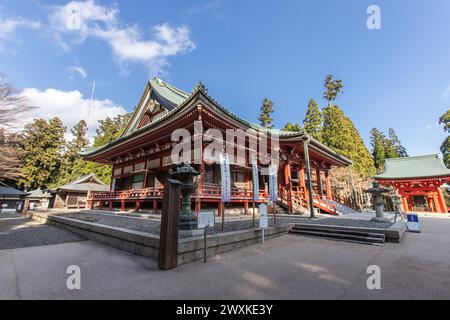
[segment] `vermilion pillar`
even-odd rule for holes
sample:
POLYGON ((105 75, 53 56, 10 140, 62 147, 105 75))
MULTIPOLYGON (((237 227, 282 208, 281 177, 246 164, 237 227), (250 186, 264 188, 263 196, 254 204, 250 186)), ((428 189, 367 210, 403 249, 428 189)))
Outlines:
POLYGON ((316 173, 317 181, 318 193, 321 198, 323 195, 322 188, 321 173, 319 165, 317 168, 316 166, 316 173))
POLYGON ((325 173, 325 177, 326 191, 326 195, 328 200, 332 200, 331 180, 330 174, 330 170, 328 168, 325 173))
POLYGON ((291 177, 291 167, 289 163, 288 162, 285 166, 284 173, 285 185, 288 185, 291 177))
POLYGON ((442 190, 439 188, 437 188, 438 196, 441 207, 442 213, 446 213, 448 212, 444 196, 443 195, 442 190))

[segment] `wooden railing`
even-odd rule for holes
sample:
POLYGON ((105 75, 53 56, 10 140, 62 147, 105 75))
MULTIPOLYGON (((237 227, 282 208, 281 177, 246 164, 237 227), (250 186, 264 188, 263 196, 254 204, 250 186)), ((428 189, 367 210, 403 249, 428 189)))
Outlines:
MULTIPOLYGON (((132 200, 163 199, 164 188, 145 188, 147 189, 133 190, 127 190, 112 192, 92 192, 88 194, 87 201, 117 201, 124 200, 128 201, 132 200)), ((201 188, 197 188, 192 196, 195 200, 197 198, 204 199, 221 199, 221 186, 214 184, 206 184, 201 188)), ((241 188, 234 186, 231 189, 231 198, 237 200, 253 200, 253 190, 249 188, 241 188)), ((260 199, 264 200, 268 198, 268 192, 265 190, 260 190, 260 199)))
MULTIPOLYGON (((127 190, 112 192, 91 192, 88 194, 87 201, 94 202, 114 201, 153 200, 163 200, 164 188, 147 188, 138 190, 127 190)), ((309 207, 308 201, 304 194, 304 191, 299 188, 282 188, 279 195, 281 204, 288 208, 291 213, 309 207)), ((197 188, 192 197, 195 199, 209 199, 217 201, 221 198, 221 186, 214 184, 204 184, 201 188, 197 188)), ((253 201, 253 189, 234 186, 231 189, 231 201, 253 201)), ((315 194, 313 197, 314 206, 332 214, 336 214, 337 210, 336 202, 315 194)), ((267 190, 260 190, 260 200, 264 201, 269 199, 269 195, 267 190)))
POLYGON ((163 188, 145 188, 147 189, 131 190, 127 190, 112 192, 92 192, 88 193, 88 197, 87 200, 92 201, 98 201, 121 200, 129 200, 152 199, 162 199, 164 190, 163 188))

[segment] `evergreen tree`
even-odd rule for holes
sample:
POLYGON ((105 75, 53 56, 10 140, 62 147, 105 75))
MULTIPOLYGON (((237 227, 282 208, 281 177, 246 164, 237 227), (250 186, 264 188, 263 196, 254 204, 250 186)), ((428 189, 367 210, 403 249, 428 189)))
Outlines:
POLYGON ((260 123, 260 125, 264 128, 272 129, 274 127, 272 115, 274 111, 273 108, 273 102, 267 98, 263 98, 259 119, 260 123))
MULTIPOLYGON (((132 113, 128 113, 124 115, 119 115, 112 118, 108 117, 104 120, 99 121, 100 126, 96 131, 96 136, 94 139, 93 147, 100 147, 113 141, 117 139, 121 135, 132 115, 132 113)), ((74 168, 83 174, 87 174, 93 172, 100 179, 104 182, 108 184, 111 182, 112 169, 110 165, 102 165, 95 163, 91 162, 87 162, 83 167, 81 164, 76 164, 74 168)))
POLYGON ((311 98, 309 102, 306 114, 303 122, 305 131, 314 138, 320 141, 322 141, 321 135, 323 119, 322 114, 315 100, 311 98))
POLYGON ((285 131, 295 132, 299 132, 303 131, 303 129, 300 125, 296 123, 292 123, 288 122, 283 129, 285 131))
POLYGON ((364 177, 372 176, 375 172, 374 163, 370 153, 367 149, 358 131, 351 120, 347 117, 339 107, 334 105, 331 105, 323 109, 323 126, 322 135, 323 143, 331 148, 335 151, 352 160, 355 171, 364 177))
POLYGON ((87 132, 88 128, 86 123, 84 120, 80 120, 80 122, 73 127, 71 131, 73 138, 67 145, 66 151, 63 158, 63 167, 58 181, 58 185, 62 185, 70 182, 76 179, 81 175, 91 173, 89 172, 85 173, 84 170, 79 170, 87 164, 81 157, 79 154, 82 148, 88 147, 89 143, 87 132))
POLYGON ((370 132, 370 139, 372 150, 372 158, 373 156, 374 165, 378 173, 382 172, 383 170, 385 158, 385 147, 384 149, 386 139, 383 133, 378 130, 379 129, 373 128, 372 128, 370 132))
MULTIPOLYGON (((450 136, 447 136, 443 142, 441 146, 441 151, 443 154, 444 161, 446 166, 450 169, 450 136)), ((439 119, 439 124, 443 124, 444 126, 444 130, 447 134, 450 133, 450 110, 449 108, 439 119)))
POLYGON ((41 119, 37 119, 25 126, 25 129, 20 139, 20 143, 23 153, 22 159, 23 165, 21 170, 22 176, 18 182, 25 188, 47 188, 58 181, 62 164, 62 160, 63 148, 65 144, 64 135, 66 129, 59 118, 53 118, 48 121, 41 119))
POLYGON ((336 99, 339 93, 343 92, 343 85, 342 80, 335 80, 333 79, 333 75, 327 75, 324 83, 325 91, 323 96, 328 102, 328 106, 331 106, 333 101, 336 99))
POLYGON ((123 115, 118 115, 113 118, 108 117, 104 120, 98 121, 100 125, 96 131, 96 135, 93 146, 98 147, 102 146, 115 140, 120 136, 126 126, 128 122, 131 117, 130 113, 123 115))
POLYGON ((388 134, 390 142, 394 149, 396 154, 396 157, 408 157, 408 154, 405 147, 402 145, 394 129, 393 128, 389 128, 388 134))

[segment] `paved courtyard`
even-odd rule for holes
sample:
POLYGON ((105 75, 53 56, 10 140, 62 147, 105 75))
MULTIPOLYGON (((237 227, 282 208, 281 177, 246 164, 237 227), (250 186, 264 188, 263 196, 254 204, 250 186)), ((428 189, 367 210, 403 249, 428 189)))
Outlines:
POLYGON ((81 241, 68 237, 64 243, 0 250, 0 299, 311 299, 398 299, 419 298, 450 299, 450 219, 423 218, 423 234, 407 234, 402 244, 387 244, 383 247, 371 246, 292 236, 286 236, 221 255, 209 260, 207 264, 196 262, 183 265, 174 270, 164 272, 159 270, 155 261, 130 254, 90 241, 81 241), (81 290, 67 290, 66 285, 66 270, 71 264, 81 267, 81 290), (366 270, 369 265, 378 265, 381 269, 381 290, 368 290, 366 286, 367 275, 366 270))

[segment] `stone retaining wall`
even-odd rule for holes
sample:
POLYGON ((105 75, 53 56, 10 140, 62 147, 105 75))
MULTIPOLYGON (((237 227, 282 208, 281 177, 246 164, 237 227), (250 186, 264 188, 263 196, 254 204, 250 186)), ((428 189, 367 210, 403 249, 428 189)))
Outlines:
MULTIPOLYGON (((54 225, 68 230, 89 240, 93 240, 134 254, 151 258, 157 260, 159 252, 159 235, 155 235, 141 232, 72 219, 55 215, 51 215, 40 212, 31 212, 27 215, 33 219, 40 222, 54 225)), ((261 241, 261 230, 257 229, 253 229, 210 235, 208 236, 207 245, 207 256, 211 257, 229 251, 258 243, 261 241)), ((179 240, 178 255, 178 265, 197 260, 203 259, 204 243, 204 238, 201 236, 179 240)), ((265 230, 265 239, 268 240, 286 234, 292 226, 290 225, 284 225, 273 228, 269 228, 265 230)))

